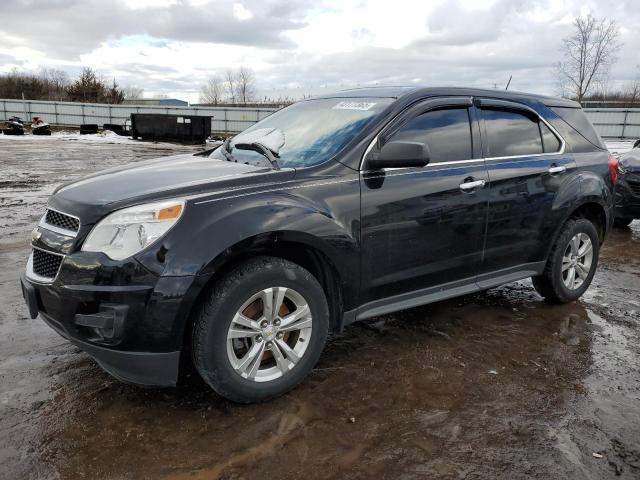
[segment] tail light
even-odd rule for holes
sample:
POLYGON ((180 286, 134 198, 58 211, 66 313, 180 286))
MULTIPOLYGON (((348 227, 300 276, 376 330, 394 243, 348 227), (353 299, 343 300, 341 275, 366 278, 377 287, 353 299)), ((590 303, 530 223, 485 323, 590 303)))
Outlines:
POLYGON ((612 182, 614 186, 617 185, 619 179, 618 172, 619 159, 613 156, 609 157, 608 165, 611 178, 612 182))

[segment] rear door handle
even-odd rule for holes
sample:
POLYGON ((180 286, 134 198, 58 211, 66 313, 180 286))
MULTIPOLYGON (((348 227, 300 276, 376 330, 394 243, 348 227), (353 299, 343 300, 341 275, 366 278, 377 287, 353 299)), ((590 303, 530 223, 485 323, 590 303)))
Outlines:
POLYGON ((465 182, 460 184, 459 187, 462 191, 467 191, 467 192, 475 189, 484 187, 487 181, 483 180, 475 180, 477 181, 473 181, 465 182))
POLYGON ((548 172, 551 174, 556 174, 563 173, 566 171, 566 167, 564 166, 554 166, 556 165, 549 167, 548 172))

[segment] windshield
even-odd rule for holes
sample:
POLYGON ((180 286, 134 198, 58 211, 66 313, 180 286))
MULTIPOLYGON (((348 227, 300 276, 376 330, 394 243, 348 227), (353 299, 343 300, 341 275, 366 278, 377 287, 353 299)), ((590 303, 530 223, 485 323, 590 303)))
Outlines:
MULTIPOLYGON (((234 138, 227 147, 233 158, 239 162, 252 164, 268 162, 263 153, 252 149, 241 148, 241 144, 257 142, 272 150, 280 168, 294 167, 306 167, 322 163, 336 154, 368 123, 394 100, 387 98, 359 98, 355 99, 335 98, 303 101, 282 109, 257 123, 234 138), (269 137, 261 141, 262 130, 269 137), (278 142, 274 143, 272 138, 277 138, 278 142), (278 148, 271 147, 279 143, 278 148)), ((220 147, 211 154, 211 158, 226 159, 220 147)))

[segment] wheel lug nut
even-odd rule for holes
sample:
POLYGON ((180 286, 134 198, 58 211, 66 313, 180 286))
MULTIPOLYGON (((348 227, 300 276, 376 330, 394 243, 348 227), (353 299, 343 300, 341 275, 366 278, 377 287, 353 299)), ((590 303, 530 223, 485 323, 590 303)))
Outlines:
POLYGON ((259 343, 263 341, 263 337, 260 335, 259 335, 255 337, 256 342, 258 342, 259 343))
POLYGON ((267 348, 272 348, 273 344, 272 342, 268 342, 266 345, 267 348))
POLYGON ((280 319, 276 319, 274 322, 275 327, 276 326, 280 326, 281 322, 280 319))
POLYGON ((265 320, 266 321, 262 321, 260 325, 262 329, 263 328, 266 328, 268 326, 268 322, 265 320))
POLYGON ((277 334, 277 338, 280 339, 284 338, 283 337, 283 333, 281 332, 277 334))

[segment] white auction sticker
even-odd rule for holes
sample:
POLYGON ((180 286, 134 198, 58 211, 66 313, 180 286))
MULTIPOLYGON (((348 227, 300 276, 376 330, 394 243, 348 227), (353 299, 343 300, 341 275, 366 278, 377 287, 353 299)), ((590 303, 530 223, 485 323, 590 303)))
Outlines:
POLYGON ((366 111, 373 107, 377 103, 364 102, 360 102, 344 101, 346 102, 341 102, 334 106, 333 109, 352 110, 361 110, 366 111))

